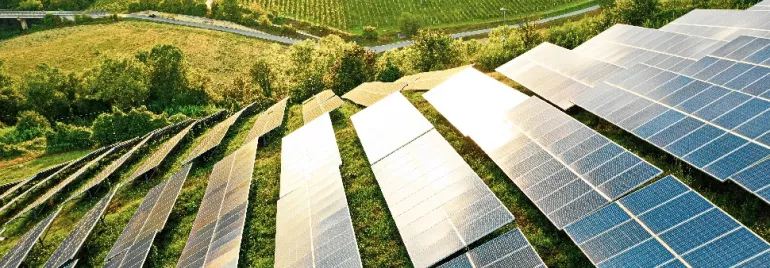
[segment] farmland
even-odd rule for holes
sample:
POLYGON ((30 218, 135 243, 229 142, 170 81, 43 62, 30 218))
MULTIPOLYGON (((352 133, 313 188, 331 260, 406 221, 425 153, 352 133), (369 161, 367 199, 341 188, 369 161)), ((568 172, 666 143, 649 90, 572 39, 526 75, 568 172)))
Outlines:
POLYGON ((396 31, 397 27, 397 21, 403 12, 409 12, 421 18, 423 25, 432 28, 437 28, 497 22, 503 21, 503 15, 499 8, 504 6, 507 10, 507 19, 514 20, 530 17, 545 17, 571 11, 595 3, 594 0, 487 0, 471 1, 449 0, 279 0, 258 0, 266 9, 276 11, 281 15, 354 32, 361 30, 363 26, 371 25, 381 30, 396 31))

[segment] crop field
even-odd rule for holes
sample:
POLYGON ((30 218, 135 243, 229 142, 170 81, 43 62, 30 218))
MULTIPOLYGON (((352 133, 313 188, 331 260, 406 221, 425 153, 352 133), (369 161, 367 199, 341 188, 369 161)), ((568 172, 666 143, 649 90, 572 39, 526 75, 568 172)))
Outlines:
POLYGON ((430 27, 458 26, 503 21, 503 13, 499 10, 504 6, 507 10, 507 19, 514 20, 532 16, 543 17, 564 13, 593 4, 596 0, 479 0, 473 1, 451 0, 243 0, 247 1, 259 1, 266 9, 277 11, 280 15, 308 21, 344 30, 359 31, 365 26, 369 25, 374 26, 381 30, 393 31, 397 29, 397 22, 402 13, 409 12, 421 18, 423 25, 430 27))

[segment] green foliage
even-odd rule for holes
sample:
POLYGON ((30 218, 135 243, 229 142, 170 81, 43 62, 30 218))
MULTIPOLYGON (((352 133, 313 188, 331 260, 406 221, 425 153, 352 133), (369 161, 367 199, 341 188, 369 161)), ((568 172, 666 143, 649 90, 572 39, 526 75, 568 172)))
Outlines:
POLYGON ((343 95, 352 89, 364 82, 371 80, 375 71, 376 54, 360 46, 353 46, 346 49, 341 58, 339 58, 330 71, 324 78, 326 88, 331 89, 339 96, 343 95))
POLYGON ((188 78, 188 70, 184 60, 184 53, 177 47, 170 45, 156 45, 151 51, 137 53, 136 58, 147 66, 150 85, 149 94, 150 106, 157 111, 161 110, 165 107, 173 105, 196 105, 205 104, 207 100, 204 93, 205 91, 198 87, 191 87, 188 78))
POLYGON ((240 5, 239 0, 224 0, 220 1, 214 1, 211 10, 214 18, 234 22, 241 22, 243 19, 243 10, 240 5))
POLYGON ((75 14, 74 19, 75 24, 79 24, 88 23, 95 21, 95 19, 87 15, 76 15, 75 14))
POLYGON ((42 2, 39 0, 24 0, 17 6, 16 10, 27 11, 33 11, 42 10, 43 8, 42 2))
POLYGON ((145 104, 149 97, 150 93, 150 83, 145 66, 133 59, 124 59, 120 60, 106 59, 96 68, 88 73, 85 79, 84 86, 83 97, 93 100, 98 100, 120 109, 126 109, 145 104))
POLYGON ((393 82, 397 80, 403 76, 402 71, 396 66, 392 62, 390 58, 385 59, 385 65, 379 71, 377 75, 377 80, 384 82, 393 82))
POLYGON ((13 82, 10 77, 5 74, 3 70, 3 62, 0 60, 0 122, 7 124, 15 124, 17 114, 23 108, 25 100, 23 95, 14 87, 13 82))
POLYGON ((421 27, 422 27, 421 23, 421 19, 417 16, 410 13, 404 12, 406 13, 402 13, 398 20, 398 26, 401 33, 407 36, 412 36, 418 33, 421 27))
POLYGON ((456 45, 456 41, 448 34, 432 31, 420 31, 414 39, 414 43, 412 47, 417 54, 416 62, 414 63, 417 70, 423 72, 446 69, 459 65, 460 52, 456 45))
POLYGON ((263 58, 259 58, 254 64, 250 70, 252 82, 259 86, 261 88, 264 95, 269 97, 272 96, 273 88, 274 76, 276 75, 272 65, 267 59, 263 58))
POLYGON ((66 74, 57 68, 52 68, 46 65, 40 65, 35 72, 30 73, 24 76, 20 91, 24 96, 30 109, 39 113, 46 117, 50 121, 56 121, 70 116, 70 106, 75 97, 75 92, 80 83, 79 79, 72 73, 66 74))
POLYGON ((121 141, 127 140, 147 133, 152 130, 166 126, 170 124, 165 114, 158 115, 151 112, 144 105, 143 107, 132 109, 127 113, 115 108, 110 114, 104 113, 100 115, 93 123, 91 128, 93 132, 91 138, 93 142, 99 145, 106 145, 121 141))
POLYGON ((262 26, 263 27, 272 27, 273 25, 272 21, 271 20, 267 14, 263 14, 259 16, 257 20, 258 25, 262 26))
POLYGON ((612 26, 612 25, 604 14, 593 17, 590 17, 575 21, 568 22, 563 24, 549 27, 545 37, 546 41, 568 49, 572 49, 576 47, 612 26))
POLYGON ((23 155, 27 152, 20 146, 11 144, 7 144, 3 142, 0 142, 0 159, 10 159, 18 157, 23 155))
POLYGON ((56 153, 89 148, 93 146, 93 142, 91 139, 92 131, 87 127, 78 126, 57 122, 52 130, 47 132, 45 135, 46 139, 46 153, 56 153))
POLYGON ((19 115, 15 128, 15 132, 16 142, 31 140, 32 139, 43 136, 50 128, 49 122, 41 115, 36 112, 32 111, 24 111, 19 115))
POLYGON ((177 113, 169 117, 168 119, 171 124, 174 124, 183 122, 189 119, 186 115, 181 113, 177 113))
POLYGON ((379 33, 377 32, 377 28, 373 26, 364 26, 363 29, 362 37, 367 40, 374 41, 378 40, 379 36, 379 33))
POLYGON ((215 91, 210 92, 216 104, 221 107, 231 110, 235 110, 243 107, 257 100, 260 94, 259 86, 251 84, 246 78, 238 76, 234 78, 231 82, 225 85, 222 85, 215 91))
POLYGON ((70 24, 70 21, 67 20, 59 16, 57 16, 50 14, 46 14, 44 18, 42 20, 42 24, 46 26, 53 27, 65 25, 70 24))

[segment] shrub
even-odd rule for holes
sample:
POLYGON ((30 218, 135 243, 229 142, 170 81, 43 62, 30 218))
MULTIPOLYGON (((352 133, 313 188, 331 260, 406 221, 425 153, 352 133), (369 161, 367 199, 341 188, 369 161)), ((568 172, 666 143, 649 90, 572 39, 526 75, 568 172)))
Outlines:
POLYGON ((55 153, 79 149, 85 149, 93 146, 93 141, 91 140, 92 132, 90 128, 60 123, 62 122, 57 122, 53 129, 46 133, 46 153, 55 153))
POLYGON ((324 78, 324 83, 326 84, 326 88, 331 89, 339 96, 343 95, 352 89, 364 82, 368 81, 372 78, 374 71, 374 66, 376 62, 376 57, 375 53, 360 46, 355 46, 346 49, 343 55, 336 62, 329 72, 324 78))
POLYGON ((75 89, 79 86, 80 82, 76 76, 72 73, 66 74, 57 68, 52 68, 46 65, 39 65, 37 70, 26 75, 21 83, 20 90, 30 108, 44 116, 51 121, 56 121, 70 116, 70 106, 75 97, 75 89))
POLYGON ((113 109, 113 112, 109 114, 105 113, 101 114, 92 124, 92 134, 91 138, 96 144, 101 145, 111 144, 116 142, 130 139, 147 133, 152 130, 160 128, 169 125, 170 123, 164 114, 157 115, 148 110, 143 105, 142 107, 133 109, 126 113, 118 109, 113 109))
POLYGON ((25 100, 23 95, 13 86, 11 78, 3 73, 3 62, 0 60, 0 122, 10 125, 15 123, 18 112, 23 108, 25 100))
POLYGON ((102 101, 110 105, 123 109, 134 107, 144 104, 149 97, 149 80, 147 74, 146 68, 141 64, 132 59, 115 60, 111 59, 106 59, 99 66, 87 74, 84 85, 85 93, 89 95, 88 98, 102 101))
POLYGON ((15 135, 18 140, 16 141, 23 141, 30 140, 34 138, 43 136, 50 128, 49 122, 41 115, 33 111, 25 111, 21 113, 18 119, 15 130, 15 135))
POLYGON ((362 37, 367 40, 374 41, 376 41, 379 37, 376 27, 372 26, 364 26, 363 28, 363 32, 362 37))
POLYGON ((237 76, 229 84, 221 85, 217 93, 210 93, 214 95, 215 103, 219 106, 228 109, 234 110, 249 104, 256 100, 259 95, 256 87, 250 83, 243 77, 237 76))
POLYGON ((421 22, 419 17, 410 13, 402 13, 398 21, 398 25, 401 32, 403 34, 410 37, 418 33, 421 27, 421 22))
POLYGON ((386 61, 385 66, 381 69, 377 75, 377 79, 378 81, 387 82, 393 82, 397 80, 403 76, 402 72, 397 66, 393 65, 392 61, 388 58, 386 61))
POLYGON ((37 0, 25 0, 18 4, 17 10, 26 11, 34 11, 41 10, 43 9, 43 5, 41 1, 37 0))
POLYGON ((259 58, 255 63, 250 70, 251 79, 253 83, 259 85, 262 90, 263 95, 268 96, 272 96, 273 83, 273 79, 275 74, 273 70, 273 66, 264 58, 259 58))
POLYGON ((265 27, 272 27, 273 25, 272 21, 270 19, 267 14, 263 14, 258 17, 257 22, 260 26, 265 27))
POLYGON ((9 159, 21 156, 25 154, 25 150, 19 146, 15 145, 8 144, 1 142, 0 143, 0 159, 9 159))
POLYGON ((459 65, 460 54, 453 38, 448 34, 432 31, 420 31, 414 39, 414 43, 412 47, 416 52, 417 56, 417 60, 414 64, 419 71, 423 72, 446 69, 459 65))
POLYGON ((83 15, 79 14, 74 16, 74 22, 77 24, 89 23, 95 21, 95 19, 87 15, 83 15))
POLYGON ((189 119, 187 116, 181 113, 177 113, 172 116, 171 115, 168 119, 171 124, 174 124, 182 122, 189 119))
POLYGON ((297 33, 297 31, 291 24, 282 25, 282 26, 280 30, 280 33, 284 35, 292 35, 297 33))

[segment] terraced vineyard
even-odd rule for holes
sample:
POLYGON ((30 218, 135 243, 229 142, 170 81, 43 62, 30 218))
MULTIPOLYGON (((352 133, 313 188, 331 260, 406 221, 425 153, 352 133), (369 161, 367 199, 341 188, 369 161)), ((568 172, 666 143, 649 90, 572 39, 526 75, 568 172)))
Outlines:
POLYGON ((370 25, 375 26, 382 30, 397 30, 397 20, 403 12, 409 12, 422 18, 424 25, 431 27, 456 26, 485 23, 504 20, 500 8, 504 7, 508 10, 507 17, 512 20, 530 16, 536 16, 543 17, 567 12, 593 4, 596 0, 484 0, 472 1, 450 0, 256 0, 268 9, 277 11, 282 15, 298 19, 305 20, 345 30, 359 31, 363 26, 370 25))

